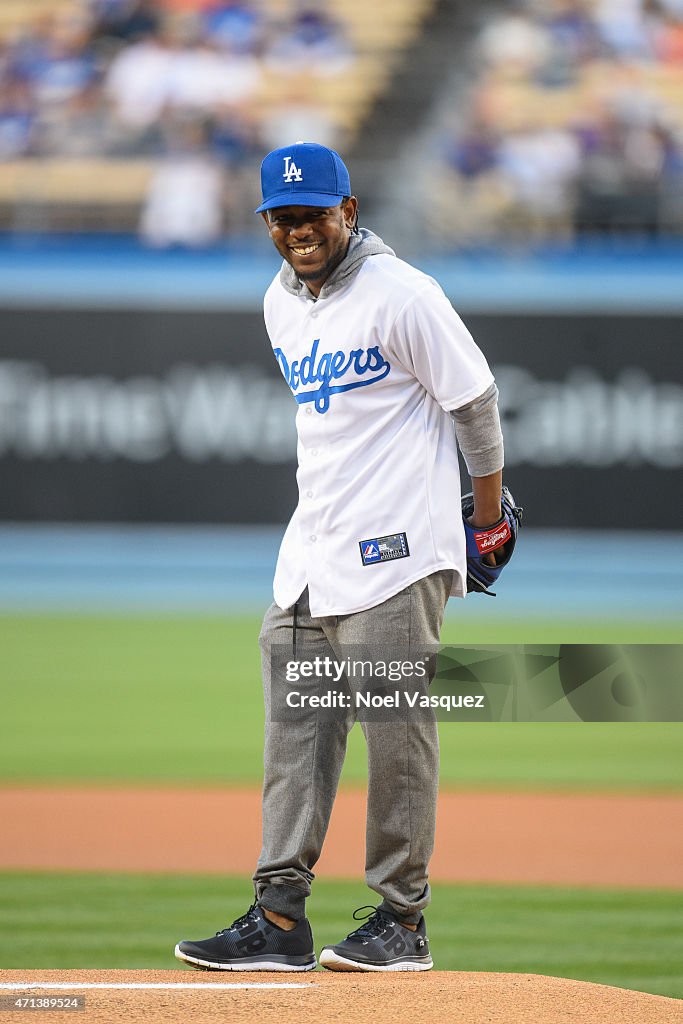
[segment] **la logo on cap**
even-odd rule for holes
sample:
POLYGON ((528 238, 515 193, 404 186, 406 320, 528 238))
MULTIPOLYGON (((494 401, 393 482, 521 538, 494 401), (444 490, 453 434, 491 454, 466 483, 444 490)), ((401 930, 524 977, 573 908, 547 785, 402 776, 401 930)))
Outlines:
POLYGON ((292 181, 301 182, 303 179, 302 171, 297 166, 290 156, 284 157, 285 170, 283 174, 283 179, 290 184, 292 181))

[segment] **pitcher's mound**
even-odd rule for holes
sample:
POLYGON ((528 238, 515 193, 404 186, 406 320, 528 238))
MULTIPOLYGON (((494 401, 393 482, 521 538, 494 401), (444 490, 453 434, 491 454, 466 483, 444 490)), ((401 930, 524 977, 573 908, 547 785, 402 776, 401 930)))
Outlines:
POLYGON ((364 974, 341 974, 322 971, 300 974, 290 973, 196 972, 189 970, 147 971, 0 971, 0 1003, 9 1021, 22 1019, 11 1013, 10 1000, 34 1001, 50 999, 85 1000, 84 1017, 74 1016, 74 1009, 49 1013, 50 1024, 114 1024, 119 1021, 128 1024, 258 1024, 331 1024, 367 1019, 376 1024, 396 1024, 397 1020, 427 1021, 431 1024, 617 1024, 683 1024, 683 1001, 601 985, 537 975, 451 972, 364 974))

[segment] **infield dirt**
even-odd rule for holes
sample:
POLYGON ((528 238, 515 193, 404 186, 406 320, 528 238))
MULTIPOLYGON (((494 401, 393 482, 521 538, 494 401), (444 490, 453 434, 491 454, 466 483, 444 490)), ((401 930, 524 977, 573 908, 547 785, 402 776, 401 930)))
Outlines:
MULTIPOLYGON (((440 794, 435 855, 431 863, 431 876, 435 881, 514 884, 549 884, 683 889, 683 795, 661 795, 463 792, 445 790, 440 794)), ((54 787, 11 786, 0 788, 0 821, 12 822, 0 847, 0 869, 242 874, 249 879, 260 850, 260 793, 255 789, 140 787, 54 787), (37 822, 40 826, 40 842, 35 841, 37 822)), ((364 876, 365 792, 359 789, 344 789, 338 794, 325 847, 316 871, 317 877, 358 878, 364 876)))
MULTIPOLYGON (((123 984, 200 984, 200 989, 125 990, 68 990, 71 995, 86 996, 83 1017, 73 1011, 48 1013, 50 1023, 125 1024, 213 1024, 228 1021, 232 1024, 280 1024, 284 1021, 295 1021, 299 1024, 339 1024, 348 1020, 351 1006, 354 1020, 371 1020, 375 1024, 394 1024, 398 1020, 418 1020, 436 1024, 615 1024, 683 1024, 683 1001, 600 985, 541 976, 487 973, 435 972, 424 974, 341 975, 318 971, 305 975, 222 973, 185 971, 8 971, 0 972, 0 985, 11 983, 123 984), (262 983, 297 984, 298 988, 201 989, 217 982, 228 984, 262 983)), ((65 989, 57 993, 39 987, 12 992, 13 996, 65 995, 65 989)), ((36 1013, 7 1012, 6 1020, 35 1019, 36 1013)))

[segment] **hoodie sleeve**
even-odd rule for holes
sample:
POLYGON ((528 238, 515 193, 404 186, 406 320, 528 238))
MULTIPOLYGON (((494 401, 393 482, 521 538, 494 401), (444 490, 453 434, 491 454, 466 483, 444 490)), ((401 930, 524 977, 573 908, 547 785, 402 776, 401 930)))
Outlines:
POLYGON ((452 411, 451 415, 454 421, 457 441, 464 458, 469 474, 472 478, 487 476, 502 469, 504 465, 504 446, 498 407, 498 389, 494 383, 484 393, 472 401, 452 411))

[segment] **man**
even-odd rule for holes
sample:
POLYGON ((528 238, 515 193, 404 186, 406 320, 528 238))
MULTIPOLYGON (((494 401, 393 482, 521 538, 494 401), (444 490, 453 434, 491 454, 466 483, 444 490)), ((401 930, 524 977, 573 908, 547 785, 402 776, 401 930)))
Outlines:
MULTIPOLYGON (((497 407, 497 389, 485 359, 436 282, 399 259, 374 233, 357 227, 358 209, 345 165, 335 151, 309 142, 273 150, 261 164, 263 201, 258 210, 284 263, 265 296, 265 321, 276 358, 297 402, 299 503, 283 539, 274 580, 274 603, 266 614, 261 634, 266 718, 262 850, 254 877, 256 900, 245 915, 211 939, 178 943, 175 955, 184 962, 207 969, 305 971, 317 966, 305 904, 330 817, 354 712, 309 715, 283 722, 272 706, 280 674, 275 651, 333 657, 379 641, 385 650, 438 643, 447 597, 467 594, 467 564, 455 433, 473 481, 473 518, 488 565, 497 561, 491 552, 505 542, 507 518, 501 515, 503 449, 497 407)), ((383 898, 364 923, 339 944, 323 948, 319 963, 333 970, 429 970, 432 965, 423 911, 431 898, 427 875, 434 837, 438 768, 438 736, 434 720, 362 722, 368 749, 367 884, 383 898)))

